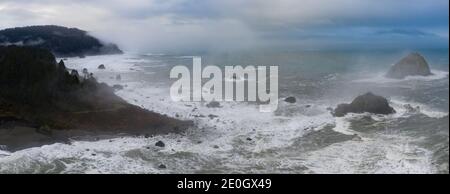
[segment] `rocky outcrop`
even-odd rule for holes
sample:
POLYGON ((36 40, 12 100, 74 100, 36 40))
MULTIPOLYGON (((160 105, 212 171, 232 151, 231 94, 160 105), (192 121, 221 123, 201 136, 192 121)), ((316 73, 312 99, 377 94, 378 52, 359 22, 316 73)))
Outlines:
POLYGON ((123 86, 119 84, 115 84, 115 86, 114 84, 112 88, 116 90, 122 90, 124 87, 123 86))
POLYGON ((79 76, 77 72, 68 73, 63 61, 56 63, 55 58, 49 51, 36 48, 11 46, 5 47, 0 47, 0 119, 23 123, 30 127, 38 129, 44 127, 50 131, 60 131, 83 130, 99 133, 107 132, 112 133, 143 134, 141 133, 152 134, 176 133, 181 132, 193 123, 189 121, 182 121, 149 111, 128 103, 114 94, 114 89, 103 83, 99 83, 91 75, 87 80, 79 76))
POLYGON ((296 98, 294 97, 288 97, 284 99, 285 102, 292 103, 296 103, 296 98))
POLYGON ((339 104, 335 110, 334 108, 333 114, 334 116, 339 117, 345 116, 348 113, 363 113, 365 112, 377 114, 388 114, 395 113, 395 111, 389 104, 386 98, 372 94, 370 92, 363 95, 361 95, 357 97, 349 104, 339 104))
POLYGON ((165 143, 161 141, 159 141, 155 143, 155 146, 160 147, 165 147, 165 143))
POLYGON ((407 76, 427 76, 432 75, 428 64, 423 56, 422 56, 418 53, 412 53, 402 59, 393 66, 390 69, 386 75, 386 77, 396 79, 402 79, 406 77, 407 76))
POLYGON ((98 66, 98 70, 99 69, 103 70, 107 68, 104 66, 106 65, 102 64, 98 66))
POLYGON ((215 101, 213 101, 209 102, 207 105, 206 103, 207 108, 221 108, 222 107, 219 102, 215 101))

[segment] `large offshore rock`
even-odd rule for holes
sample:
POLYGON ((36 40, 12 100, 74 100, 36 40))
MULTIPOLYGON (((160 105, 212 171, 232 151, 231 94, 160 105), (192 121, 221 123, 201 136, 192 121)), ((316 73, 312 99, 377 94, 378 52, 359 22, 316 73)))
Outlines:
POLYGON ((390 69, 386 75, 387 78, 401 79, 405 78, 407 76, 425 76, 432 75, 428 64, 423 56, 422 56, 418 53, 412 53, 402 59, 393 66, 390 69))
POLYGON ((369 92, 363 95, 361 95, 357 97, 349 104, 339 104, 333 113, 334 116, 339 117, 345 116, 348 113, 362 113, 367 112, 377 114, 388 114, 395 113, 395 111, 389 104, 387 100, 383 97, 375 95, 369 92))

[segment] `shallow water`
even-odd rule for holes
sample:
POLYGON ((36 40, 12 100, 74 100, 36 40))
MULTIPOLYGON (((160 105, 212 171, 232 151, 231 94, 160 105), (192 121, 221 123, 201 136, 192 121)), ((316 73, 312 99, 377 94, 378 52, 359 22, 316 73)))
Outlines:
POLYGON ((427 78, 409 77, 404 80, 394 80, 383 78, 382 73, 407 52, 385 52, 260 52, 232 54, 202 54, 204 65, 279 65, 280 100, 278 110, 272 113, 261 113, 255 103, 221 102, 221 108, 207 108, 203 102, 173 102, 169 97, 169 87, 172 81, 168 79, 170 68, 176 65, 191 66, 191 57, 179 55, 149 55, 133 54, 79 58, 70 58, 65 62, 68 67, 80 70, 86 68, 102 82, 125 85, 124 89, 116 93, 131 103, 154 111, 183 119, 194 120, 196 125, 184 134, 172 134, 147 138, 143 137, 124 137, 95 141, 73 141, 69 144, 55 144, 26 149, 12 153, 0 150, 0 173, 448 173, 449 134, 448 107, 449 98, 448 51, 423 51, 432 68, 435 75, 427 78), (341 118, 334 118, 327 109, 343 102, 350 102, 355 96, 370 91, 387 97, 397 112, 391 115, 351 114, 341 118), (285 103, 282 98, 293 95, 298 99, 296 104, 285 103), (166 147, 160 148, 153 145, 160 140, 165 141, 166 147), (106 70, 97 70, 99 64, 105 64, 106 70), (159 164, 167 165, 167 169, 158 169, 159 164), (121 80, 115 80, 117 74, 121 75, 121 80), (209 119, 208 115, 218 115, 209 119))

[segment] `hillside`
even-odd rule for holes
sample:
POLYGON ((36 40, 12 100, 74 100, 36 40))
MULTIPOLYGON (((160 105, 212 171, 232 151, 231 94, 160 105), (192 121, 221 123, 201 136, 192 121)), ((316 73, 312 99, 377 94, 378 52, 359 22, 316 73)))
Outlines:
POLYGON ((50 51, 55 55, 59 57, 67 57, 91 55, 114 54, 119 54, 123 52, 116 46, 117 45, 104 43, 96 38, 91 36, 85 31, 76 28, 72 28, 50 25, 44 26, 35 26, 11 28, 2 30, 0 30, 0 46, 7 46, 11 45, 24 46, 31 46, 46 49, 50 51))
POLYGON ((130 104, 115 95, 112 88, 102 83, 98 83, 92 74, 79 75, 77 71, 66 68, 63 61, 56 63, 54 55, 44 49, 29 47, 7 46, 9 47, 0 46, 0 124, 11 122, 19 123, 39 129, 54 130, 66 130, 73 129, 91 131, 117 132, 135 134, 155 134, 175 132, 180 132, 189 126, 190 122, 170 118, 141 108, 130 104))

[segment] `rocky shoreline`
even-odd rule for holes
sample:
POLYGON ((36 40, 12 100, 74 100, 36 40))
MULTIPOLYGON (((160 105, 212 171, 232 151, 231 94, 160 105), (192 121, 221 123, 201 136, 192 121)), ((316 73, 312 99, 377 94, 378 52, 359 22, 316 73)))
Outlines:
MULTIPOLYGON (((76 138, 84 140, 94 140, 122 136, 142 136, 146 137, 159 134, 176 133, 181 133, 194 124, 192 121, 183 121, 153 112, 128 103, 114 94, 114 90, 119 90, 116 86, 111 87, 103 83, 98 83, 92 74, 84 70, 81 75, 77 71, 66 68, 63 61, 57 63, 54 55, 47 50, 27 47, 8 46, 0 48, 0 68, 2 75, 0 79, 0 150, 16 151, 21 149, 55 143, 67 143, 76 138)), ((367 112, 377 114, 390 114, 395 112, 384 97, 378 96, 369 92, 356 98, 349 104, 341 104, 331 111, 334 116, 341 117, 349 113, 360 113, 367 112)), ((422 57, 410 57, 420 55, 413 53, 400 63, 403 68, 397 68, 396 72, 405 75, 415 75, 408 67, 415 69, 417 64, 426 64, 425 69, 430 69, 422 57)), ((221 107, 219 102, 212 102, 206 106, 212 108, 221 107)), ((289 97, 283 100, 289 103, 296 103, 295 97, 289 97)))
POLYGON ((1 72, 0 83, 0 146, 9 151, 59 142, 65 142, 74 137, 91 138, 95 137, 123 135, 149 135, 173 133, 181 133, 192 125, 192 121, 183 121, 153 112, 128 103, 114 94, 114 89, 103 83, 98 83, 91 74, 79 75, 77 71, 65 68, 63 60, 57 63, 54 56, 48 50, 28 47, 7 46, 9 47, 0 47, 0 68, 1 72))

